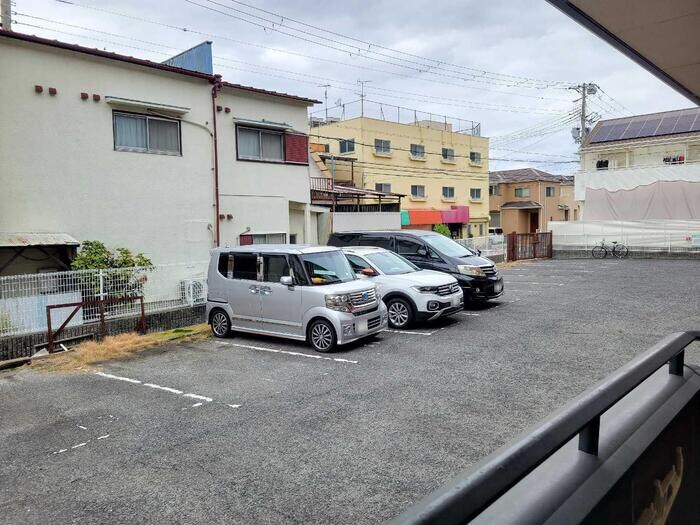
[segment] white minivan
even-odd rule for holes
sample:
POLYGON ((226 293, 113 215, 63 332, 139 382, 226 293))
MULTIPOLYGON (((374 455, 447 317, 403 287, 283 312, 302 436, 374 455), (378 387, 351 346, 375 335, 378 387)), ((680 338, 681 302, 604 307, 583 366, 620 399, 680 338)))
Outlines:
POLYGON ((334 247, 299 245, 252 245, 232 248, 219 248, 212 250, 208 274, 207 319, 216 337, 227 337, 232 330, 307 341, 317 352, 330 352, 337 346, 373 335, 387 327, 387 311, 373 283, 358 278, 341 250, 334 247))
POLYGON ((448 274, 430 270, 422 270, 403 257, 391 251, 382 248, 365 246, 342 247, 342 249, 356 273, 369 279, 376 284, 388 311, 388 323, 393 328, 406 328, 417 320, 431 320, 451 315, 463 309, 464 303, 463 293, 456 279, 448 274))

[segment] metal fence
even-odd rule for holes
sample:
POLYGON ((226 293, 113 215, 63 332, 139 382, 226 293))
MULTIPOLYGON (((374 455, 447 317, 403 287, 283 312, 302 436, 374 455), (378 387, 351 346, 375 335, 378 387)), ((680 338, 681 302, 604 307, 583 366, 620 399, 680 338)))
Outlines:
POLYGON ((505 256, 506 250, 506 241, 504 235, 490 235, 492 236, 474 237, 466 239, 455 239, 459 244, 473 250, 480 250, 483 255, 488 257, 499 256, 505 256))
POLYGON ((613 242, 622 243, 632 251, 643 253, 674 254, 695 252, 700 256, 700 234, 693 234, 678 232, 651 232, 639 233, 626 232, 618 234, 599 234, 587 233, 583 234, 569 233, 556 233, 553 238, 553 245, 555 250, 564 251, 568 250, 572 251, 581 250, 589 251, 604 240, 607 245, 613 242))
MULTIPOLYGON (((92 301, 75 314, 66 326, 75 326, 98 321, 100 314, 95 301, 99 299, 120 299, 106 305, 105 317, 112 318, 140 314, 140 302, 121 299, 143 296, 145 312, 155 312, 183 306, 200 304, 206 301, 206 281, 207 261, 193 263, 131 268, 40 273, 0 277, 0 337, 11 336, 47 330, 46 306, 92 301)), ((55 325, 63 323, 70 313, 66 308, 52 311, 52 320, 55 325)))

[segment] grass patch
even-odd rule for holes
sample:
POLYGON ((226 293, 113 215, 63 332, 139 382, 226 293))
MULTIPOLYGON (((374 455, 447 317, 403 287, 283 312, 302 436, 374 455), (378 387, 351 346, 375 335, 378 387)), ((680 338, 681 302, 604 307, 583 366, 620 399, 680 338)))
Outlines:
POLYGON ((144 350, 158 346, 171 341, 180 339, 195 340, 203 339, 209 336, 210 331, 208 324, 201 324, 182 329, 177 329, 140 335, 134 332, 110 336, 101 341, 87 341, 80 344, 71 351, 52 355, 48 358, 38 359, 32 362, 32 368, 47 371, 69 371, 94 365, 114 359, 127 358, 144 350))

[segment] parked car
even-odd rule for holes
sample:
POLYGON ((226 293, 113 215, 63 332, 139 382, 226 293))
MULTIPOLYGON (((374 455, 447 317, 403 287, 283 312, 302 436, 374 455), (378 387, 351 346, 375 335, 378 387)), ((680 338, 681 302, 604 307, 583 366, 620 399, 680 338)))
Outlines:
POLYGON ((375 334, 387 326, 387 311, 377 292, 376 284, 358 278, 341 250, 331 247, 296 245, 252 245, 232 248, 219 248, 212 250, 208 273, 208 292, 206 314, 214 335, 221 338, 229 335, 232 330, 281 337, 308 342, 317 352, 328 352, 341 345, 375 334))
POLYGON ((421 269, 396 253, 378 247, 344 247, 343 250, 355 272, 376 284, 388 311, 388 322, 390 327, 399 329, 408 327, 416 321, 432 320, 451 315, 464 308, 463 294, 455 278, 444 273, 421 269))
POLYGON ((431 231, 415 230, 399 230, 397 231, 358 231, 335 233, 331 235, 328 244, 339 247, 352 246, 376 246, 393 251, 401 255, 420 268, 448 273, 457 280, 466 300, 485 300, 495 298, 503 294, 504 288, 502 277, 492 261, 440 234, 431 231))

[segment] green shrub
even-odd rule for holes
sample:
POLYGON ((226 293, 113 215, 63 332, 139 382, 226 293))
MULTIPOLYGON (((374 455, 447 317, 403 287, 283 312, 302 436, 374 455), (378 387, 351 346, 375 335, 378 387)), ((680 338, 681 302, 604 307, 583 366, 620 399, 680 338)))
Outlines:
POLYGON ((448 226, 444 224, 438 224, 433 227, 433 231, 437 233, 441 234, 447 237, 451 238, 451 232, 448 226))

